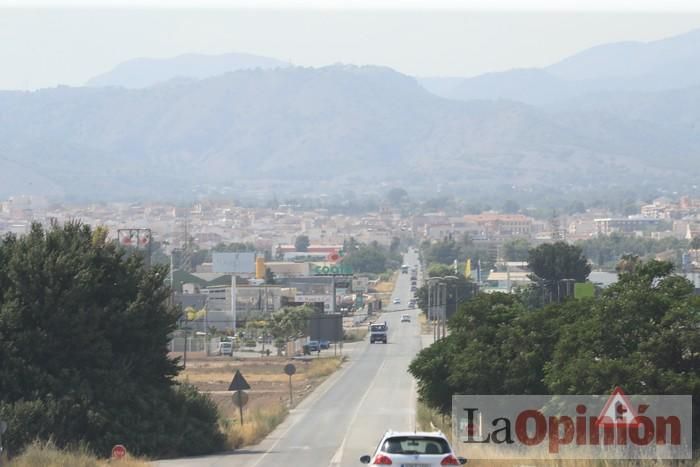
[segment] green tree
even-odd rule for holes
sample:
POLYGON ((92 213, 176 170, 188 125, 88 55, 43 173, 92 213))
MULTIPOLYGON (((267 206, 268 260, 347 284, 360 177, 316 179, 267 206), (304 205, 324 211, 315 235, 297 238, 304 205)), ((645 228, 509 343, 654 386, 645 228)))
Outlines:
POLYGON ((300 235, 296 237, 295 243, 295 247, 296 251, 301 252, 307 252, 310 245, 310 241, 308 236, 306 235, 300 235))
POLYGON ((181 312, 167 305, 170 291, 163 283, 169 272, 164 265, 146 269, 139 255, 126 256, 117 245, 98 240, 89 227, 75 222, 45 230, 36 223, 24 237, 6 236, 0 244, 0 412, 0 418, 7 420, 12 428, 3 438, 12 453, 36 439, 52 439, 60 446, 82 442, 104 456, 117 441, 126 444, 133 453, 154 456, 207 453, 223 447, 223 436, 218 429, 218 414, 214 404, 195 390, 175 383, 174 378, 179 372, 178 362, 168 357, 167 345, 181 312))
POLYGON ((430 244, 424 253, 424 257, 428 263, 437 263, 448 264, 452 263, 455 259, 459 261, 461 258, 462 254, 459 243, 451 239, 441 241, 430 244))
POLYGON ((275 283, 275 276, 271 269, 268 267, 266 267, 265 272, 265 283, 269 285, 274 285, 275 283))
POLYGON ((376 241, 366 245, 361 243, 353 248, 355 249, 345 253, 342 263, 352 268, 355 273, 369 273, 380 274, 384 272, 388 269, 395 269, 400 266, 401 256, 397 253, 392 254, 387 248, 380 245, 376 241))
POLYGON ((299 337, 307 331, 309 320, 314 311, 310 306, 305 305, 296 307, 286 307, 273 314, 267 328, 274 339, 279 352, 286 343, 288 341, 293 338, 299 337))
POLYGON ((543 244, 535 248, 530 250, 528 258, 529 267, 537 277, 543 279, 551 281, 559 281, 563 279, 573 279, 579 282, 584 282, 592 270, 580 247, 562 242, 553 243, 543 244))
POLYGON ((530 243, 527 239, 523 238, 517 238, 504 243, 504 257, 506 261, 527 261, 529 257, 529 251, 531 247, 530 243))
POLYGON ((619 281, 605 290, 601 296, 582 300, 573 300, 532 309, 516 294, 481 294, 464 304, 448 323, 450 331, 447 337, 420 352, 408 369, 418 380, 419 396, 430 406, 449 414, 452 394, 608 394, 616 386, 621 386, 631 394, 690 394, 694 397, 693 412, 694 437, 697 442, 699 410, 696 402, 700 395, 700 300, 689 281, 673 274, 673 265, 667 262, 647 261, 622 270, 619 281))
POLYGON ((546 370, 545 381, 550 391, 563 394, 606 394, 616 386, 623 386, 626 392, 636 394, 691 394, 694 398, 693 409, 696 440, 698 433, 698 409, 695 402, 700 395, 700 298, 693 294, 694 286, 686 279, 672 274, 673 266, 668 262, 651 261, 640 264, 629 272, 622 272, 619 281, 605 290, 601 298, 593 302, 588 312, 562 324, 561 334, 546 370))

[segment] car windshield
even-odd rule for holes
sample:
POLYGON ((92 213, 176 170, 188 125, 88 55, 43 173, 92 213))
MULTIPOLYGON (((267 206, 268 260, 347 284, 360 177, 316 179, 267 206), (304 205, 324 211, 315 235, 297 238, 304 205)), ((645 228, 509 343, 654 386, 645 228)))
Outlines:
POLYGON ((447 454, 451 452, 449 445, 445 439, 440 437, 401 436, 388 438, 384 443, 381 449, 383 452, 391 454, 405 454, 434 455, 447 454))

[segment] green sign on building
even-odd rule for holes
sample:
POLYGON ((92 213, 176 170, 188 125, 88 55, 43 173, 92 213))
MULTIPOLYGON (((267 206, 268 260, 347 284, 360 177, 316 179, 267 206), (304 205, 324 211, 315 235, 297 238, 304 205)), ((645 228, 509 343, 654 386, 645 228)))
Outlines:
POLYGON ((335 264, 331 266, 314 266, 312 269, 312 275, 317 276, 323 276, 346 275, 353 276, 353 271, 351 267, 345 265, 341 264, 335 264))

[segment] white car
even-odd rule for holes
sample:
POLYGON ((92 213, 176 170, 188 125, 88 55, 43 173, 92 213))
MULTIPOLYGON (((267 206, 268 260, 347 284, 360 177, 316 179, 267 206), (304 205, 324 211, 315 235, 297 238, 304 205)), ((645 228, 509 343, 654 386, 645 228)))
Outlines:
POLYGON ((365 455, 360 458, 361 463, 374 466, 379 465, 414 466, 427 467, 451 465, 464 465, 468 460, 456 456, 444 434, 440 432, 394 432, 388 431, 383 437, 373 455, 365 455))
POLYGON ((410 315, 406 314, 405 314, 401 316, 401 323, 406 322, 410 323, 411 321, 411 319, 410 315))
POLYGON ((393 300, 393 304, 400 304, 400 298, 396 297, 398 298, 394 298, 393 300))

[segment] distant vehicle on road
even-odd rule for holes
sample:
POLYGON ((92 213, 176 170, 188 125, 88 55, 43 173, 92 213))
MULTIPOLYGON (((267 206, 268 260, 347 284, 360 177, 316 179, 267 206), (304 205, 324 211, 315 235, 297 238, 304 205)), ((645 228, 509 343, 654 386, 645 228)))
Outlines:
POLYGON ((224 341, 226 342, 220 342, 219 344, 218 351, 218 355, 232 356, 233 354, 233 347, 232 342, 228 341, 224 341))
POLYGON ((411 321, 410 315, 406 314, 403 314, 401 318, 401 323, 406 322, 410 323, 411 321))
POLYGON ((381 342, 385 344, 387 343, 387 335, 388 327, 386 323, 376 323, 370 324, 370 343, 372 344, 376 342, 381 342))
POLYGON ((456 456, 445 436, 440 432, 386 432, 373 455, 363 455, 359 460, 364 464, 375 465, 385 465, 434 467, 449 465, 463 465, 468 461, 464 458, 456 456))
POLYGON ((417 287, 416 285, 412 285, 410 290, 413 292, 417 291, 417 287))
POLYGON ((315 340, 311 340, 306 344, 308 347, 309 351, 314 352, 318 352, 321 348, 320 342, 315 340))
POLYGON ((401 300, 400 302, 400 298, 396 297, 398 298, 394 298, 393 300, 393 304, 400 304, 401 300))
POLYGON ((405 264, 401 266, 402 275, 403 274, 407 274, 409 270, 409 266, 405 264))

